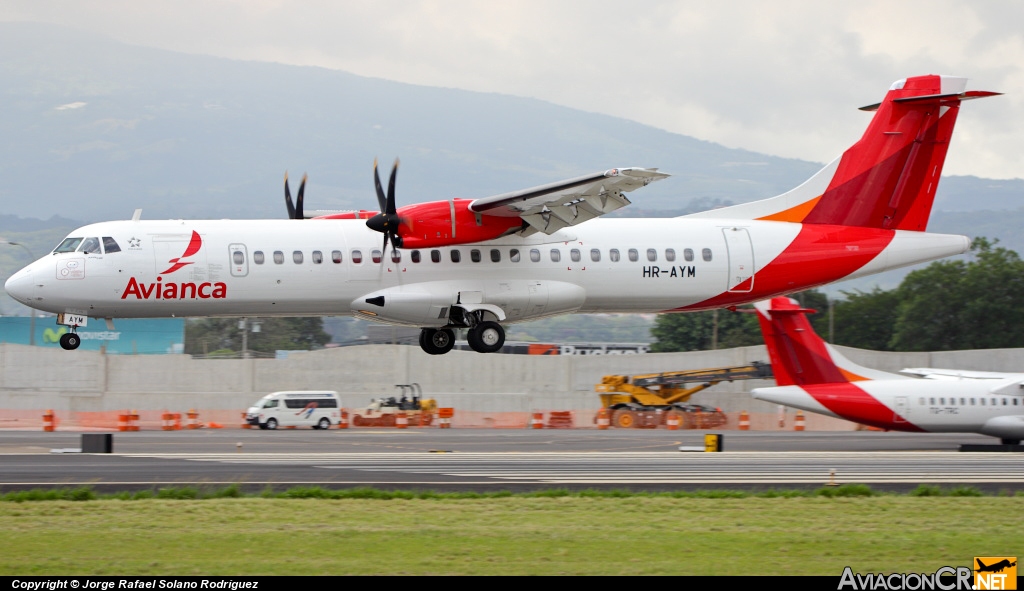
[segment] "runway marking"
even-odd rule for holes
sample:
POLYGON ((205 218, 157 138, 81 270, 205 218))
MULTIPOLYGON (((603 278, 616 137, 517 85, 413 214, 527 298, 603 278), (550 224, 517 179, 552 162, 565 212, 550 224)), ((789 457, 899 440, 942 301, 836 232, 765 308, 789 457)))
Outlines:
MULTIPOLYGON (((532 452, 454 453, 405 452, 327 453, 296 453, 126 454, 122 457, 181 460, 239 465, 300 466, 329 470, 351 470, 365 473, 396 474, 479 479, 492 483, 599 484, 827 484, 834 469, 836 483, 1024 483, 1024 454, 966 454, 958 452, 725 452, 693 455, 676 452, 532 452)), ((345 479, 331 484, 398 484, 386 479, 366 481, 345 479)))

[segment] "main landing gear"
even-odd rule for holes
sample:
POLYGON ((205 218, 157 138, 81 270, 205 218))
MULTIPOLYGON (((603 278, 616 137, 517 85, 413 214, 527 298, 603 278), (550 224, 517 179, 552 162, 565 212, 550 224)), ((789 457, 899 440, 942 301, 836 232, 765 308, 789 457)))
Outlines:
MULTIPOLYGON (((497 322, 489 321, 483 321, 468 329, 467 340, 473 350, 482 353, 493 353, 501 350, 505 340, 505 331, 497 322)), ((419 343, 424 352, 433 355, 439 355, 447 353, 454 347, 455 341, 454 331, 449 328, 434 329, 430 328, 423 328, 420 335, 419 343)))
POLYGON ((78 348, 81 343, 81 338, 74 332, 66 333, 60 336, 59 341, 60 346, 65 350, 74 350, 78 348))

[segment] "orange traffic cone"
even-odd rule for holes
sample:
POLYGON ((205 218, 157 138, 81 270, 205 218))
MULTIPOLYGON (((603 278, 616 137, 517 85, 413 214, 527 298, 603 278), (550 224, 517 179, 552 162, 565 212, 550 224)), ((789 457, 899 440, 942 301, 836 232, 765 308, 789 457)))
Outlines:
POLYGON ((738 423, 738 429, 746 431, 750 429, 750 423, 749 416, 748 412, 744 410, 740 412, 738 423))

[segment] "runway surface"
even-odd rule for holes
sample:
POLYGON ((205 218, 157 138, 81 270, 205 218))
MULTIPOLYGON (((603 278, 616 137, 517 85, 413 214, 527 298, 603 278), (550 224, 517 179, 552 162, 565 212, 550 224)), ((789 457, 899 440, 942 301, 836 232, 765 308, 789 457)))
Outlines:
POLYGON ((89 485, 100 491, 149 489, 173 486, 224 486, 235 483, 250 491, 310 485, 338 488, 369 486, 388 489, 518 491, 554 488, 651 490, 813 488, 832 483, 863 483, 880 490, 909 490, 920 484, 967 485, 991 492, 1024 490, 1024 453, 963 453, 956 451, 961 443, 994 443, 992 439, 978 436, 863 432, 724 432, 724 450, 721 454, 679 450, 703 449, 703 432, 634 430, 439 430, 351 429, 347 431, 196 431, 115 433, 113 454, 83 454, 70 451, 80 447, 81 433, 0 431, 0 491, 89 485))

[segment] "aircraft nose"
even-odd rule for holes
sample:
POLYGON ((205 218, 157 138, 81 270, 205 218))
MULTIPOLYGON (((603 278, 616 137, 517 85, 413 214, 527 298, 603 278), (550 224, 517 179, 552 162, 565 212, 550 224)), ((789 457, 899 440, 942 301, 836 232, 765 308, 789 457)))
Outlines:
POLYGON ((31 306, 33 301, 37 299, 36 295, 37 283, 34 278, 35 272, 31 265, 22 269, 10 277, 5 283, 5 291, 14 299, 23 304, 31 306))

